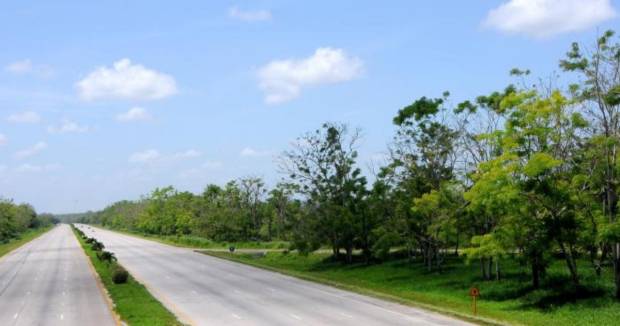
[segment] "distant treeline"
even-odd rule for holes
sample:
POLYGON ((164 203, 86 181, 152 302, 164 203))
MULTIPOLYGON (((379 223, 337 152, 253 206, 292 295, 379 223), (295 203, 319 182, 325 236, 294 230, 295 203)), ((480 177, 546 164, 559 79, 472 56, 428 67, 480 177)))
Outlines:
POLYGON ((316 130, 303 135, 280 157, 279 168, 285 176, 282 182, 268 190, 261 178, 248 178, 232 181, 224 186, 208 185, 201 195, 177 191, 170 187, 156 190, 142 200, 118 202, 99 212, 81 217, 84 222, 162 235, 189 234, 216 240, 237 241, 278 239, 290 241, 292 248, 306 254, 322 246, 332 247, 335 257, 351 263, 354 250, 358 249, 366 261, 383 259, 396 247, 422 258, 428 270, 441 270, 446 254, 462 252, 470 261, 478 261, 483 279, 500 279, 502 257, 513 256, 529 267, 532 287, 539 287, 551 260, 557 257, 565 261, 566 271, 575 286, 581 283, 580 268, 591 268, 600 276, 603 269, 610 268, 615 276, 616 296, 620 299, 620 221, 618 217, 618 192, 620 185, 620 44, 612 41, 613 32, 605 32, 591 49, 584 51, 574 43, 559 67, 567 74, 576 74, 578 82, 560 90, 555 84, 558 79, 532 86, 527 70, 513 69, 511 73, 517 81, 501 90, 459 103, 452 103, 447 92, 437 98, 422 97, 398 111, 393 120, 396 131, 371 185, 361 171, 357 151, 360 132, 338 123, 326 123, 316 130))
POLYGON ((33 207, 28 204, 15 204, 13 201, 5 199, 0 199, 0 243, 5 243, 18 236, 22 233, 30 229, 34 229, 51 225, 59 222, 52 214, 37 214, 33 207))

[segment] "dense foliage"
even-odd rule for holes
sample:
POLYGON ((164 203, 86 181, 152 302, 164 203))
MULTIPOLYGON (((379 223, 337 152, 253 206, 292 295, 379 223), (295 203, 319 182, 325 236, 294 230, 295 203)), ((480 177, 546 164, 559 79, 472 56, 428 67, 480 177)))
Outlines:
MULTIPOLYGON (((616 297, 620 298, 620 221, 617 216, 618 209, 620 122, 620 43, 613 43, 613 32, 606 32, 591 51, 584 51, 575 43, 559 66, 568 73, 577 73, 579 82, 567 88, 510 85, 502 90, 453 105, 447 92, 438 98, 422 97, 399 111, 393 120, 396 131, 385 161, 370 183, 361 171, 356 148, 361 133, 343 124, 327 123, 315 131, 302 135, 290 150, 283 153, 279 166, 286 178, 269 191, 261 178, 245 178, 229 182, 226 186, 208 185, 201 195, 178 191, 170 187, 157 189, 141 200, 118 202, 100 212, 80 216, 81 222, 98 223, 111 227, 162 235, 194 235, 220 241, 285 240, 303 255, 327 245, 337 258, 351 263, 355 249, 366 262, 382 260, 395 250, 404 250, 411 259, 420 259, 428 271, 442 272, 447 254, 465 255, 467 260, 479 264, 482 279, 501 279, 503 258, 509 256, 529 268, 532 287, 539 288, 553 259, 561 259, 573 285, 578 289, 581 279, 580 268, 591 268, 600 276, 603 269, 610 268, 615 279, 616 297)), ((511 73, 523 81, 528 78, 529 72, 515 69, 511 73)))
POLYGON ((5 243, 18 236, 22 233, 30 229, 34 229, 51 225, 57 223, 58 221, 52 214, 37 214, 33 207, 27 204, 16 204, 9 200, 0 198, 0 243, 5 243))

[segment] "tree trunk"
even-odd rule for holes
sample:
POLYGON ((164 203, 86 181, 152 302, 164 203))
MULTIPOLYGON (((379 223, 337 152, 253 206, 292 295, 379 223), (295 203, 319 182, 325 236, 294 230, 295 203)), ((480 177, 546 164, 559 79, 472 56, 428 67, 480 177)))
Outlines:
POLYGON ((352 256, 353 248, 351 246, 347 246, 346 251, 346 261, 348 264, 352 263, 352 256))
POLYGON ((558 240, 559 245, 566 262, 568 268, 571 276, 571 279, 574 285, 577 286, 579 285, 579 280, 576 263, 575 261, 571 250, 566 250, 565 246, 563 242, 558 240))
POLYGON ((336 245, 332 245, 332 249, 334 258, 337 260, 339 260, 339 249, 336 245))
POLYGON ((428 244, 426 244, 425 247, 425 257, 427 266, 427 270, 428 272, 432 271, 432 255, 433 255, 431 246, 428 244))
POLYGON ((537 263, 533 263, 532 266, 532 284, 533 288, 538 289, 540 286, 540 276, 539 265, 538 267, 537 263))
POLYGON ((457 230, 456 241, 454 252, 454 256, 458 257, 459 245, 459 233, 457 230))
POLYGON ((500 272, 500 268, 499 259, 498 257, 495 261, 495 268, 496 280, 499 281, 501 277, 500 272))
POLYGON ((613 249, 613 260, 614 272, 615 284, 616 288, 615 295, 616 299, 620 300, 620 243, 615 243, 613 249))

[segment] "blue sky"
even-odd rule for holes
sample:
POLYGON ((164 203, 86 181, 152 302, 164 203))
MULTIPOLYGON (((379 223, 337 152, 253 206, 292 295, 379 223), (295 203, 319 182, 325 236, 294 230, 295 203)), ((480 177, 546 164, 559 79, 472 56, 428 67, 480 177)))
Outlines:
POLYGON ((598 32, 618 27, 617 1, 595 0, 399 1, 304 1, 276 1, 110 1, 100 2, 68 1, 20 1, 0 5, 0 35, 3 45, 0 55, 0 196, 33 204, 37 210, 59 213, 98 209, 120 199, 136 199, 158 186, 173 185, 182 190, 201 191, 207 183, 222 184, 239 176, 262 176, 271 184, 279 179, 275 159, 296 137, 326 121, 346 122, 364 131, 360 150, 362 167, 385 150, 395 130, 390 122, 396 111, 420 96, 437 96, 449 89, 455 102, 502 88, 511 81, 507 72, 514 67, 530 68, 536 76, 546 77, 558 70, 557 63, 574 40, 591 45, 598 32))

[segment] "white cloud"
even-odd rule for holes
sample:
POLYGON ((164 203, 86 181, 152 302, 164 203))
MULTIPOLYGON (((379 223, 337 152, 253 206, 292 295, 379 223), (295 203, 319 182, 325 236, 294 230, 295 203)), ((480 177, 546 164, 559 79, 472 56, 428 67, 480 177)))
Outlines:
POLYGON ((36 76, 43 77, 49 77, 53 75, 53 71, 51 67, 44 65, 34 65, 30 59, 23 59, 9 64, 4 67, 5 71, 17 75, 35 74, 36 76))
POLYGON ((150 114, 149 114, 147 110, 141 107, 134 107, 125 112, 117 115, 116 117, 117 121, 123 122, 144 121, 151 120, 152 118, 150 114))
POLYGON ((161 158, 161 155, 158 150, 150 149, 140 152, 136 152, 132 154, 129 158, 129 162, 132 163, 151 163, 161 158))
POLYGON ((177 160, 188 159, 199 157, 203 154, 202 153, 194 149, 190 149, 183 152, 179 152, 172 155, 172 158, 177 160))
POLYGON ((19 151, 14 154, 14 158, 18 159, 22 159, 33 156, 39 153, 45 149, 47 148, 47 144, 44 142, 39 142, 34 145, 28 148, 19 151))
POLYGON ((235 6, 229 9, 229 17, 240 20, 248 22, 252 22, 265 21, 271 20, 272 16, 270 11, 266 10, 256 10, 252 11, 242 10, 235 6))
POLYGON ((207 169, 215 169, 219 168, 223 166, 223 163, 219 161, 206 161, 206 162, 202 164, 202 168, 207 169))
POLYGON ((20 60, 9 64, 5 66, 5 70, 11 73, 16 74, 25 74, 31 72, 33 69, 32 63, 30 59, 23 59, 25 60, 20 60))
POLYGON ((257 157, 268 156, 272 154, 272 152, 267 150, 258 150, 248 147, 245 148, 240 151, 240 156, 245 157, 257 157))
POLYGON ((203 178, 209 176, 210 170, 217 170, 223 166, 222 162, 216 161, 207 161, 199 167, 185 170, 179 173, 179 177, 185 179, 190 179, 203 178))
POLYGON ((59 126, 49 126, 47 129, 49 133, 83 133, 88 131, 91 129, 87 126, 79 125, 78 123, 68 120, 63 120, 62 124, 59 126))
POLYGON ((9 116, 8 116, 7 120, 8 122, 17 123, 28 123, 32 124, 37 123, 41 121, 41 118, 39 114, 35 112, 31 111, 24 111, 26 112, 16 113, 9 116))
POLYGON ((522 34, 537 38, 544 38, 563 33, 583 30, 616 16, 616 12, 613 7, 610 0, 510 0, 489 12, 483 24, 507 33, 522 34))
POLYGON ((360 58, 348 56, 343 49, 323 48, 318 48, 313 55, 306 58, 300 59, 276 60, 271 62, 259 69, 258 76, 260 81, 259 86, 265 93, 265 102, 273 104, 281 103, 298 97, 303 87, 325 84, 330 84, 348 81, 359 77, 363 71, 363 63, 360 58))
POLYGON ((81 97, 86 100, 111 99, 150 100, 161 99, 175 94, 177 91, 175 79, 169 75, 149 69, 139 64, 133 64, 129 59, 125 58, 116 62, 109 68, 104 66, 96 69, 83 79, 76 83, 77 88, 81 97))
POLYGON ((34 173, 47 172, 54 171, 60 169, 61 166, 58 164, 35 165, 28 164, 27 163, 19 166, 15 169, 16 172, 21 173, 34 173))
POLYGON ((7 137, 3 134, 0 134, 0 146, 5 145, 8 141, 7 137))
POLYGON ((185 151, 177 152, 172 154, 166 155, 162 154, 158 151, 154 149, 150 149, 144 151, 133 153, 129 158, 129 163, 146 163, 150 164, 155 163, 166 163, 196 158, 202 156, 202 153, 197 150, 193 149, 189 149, 185 151))

